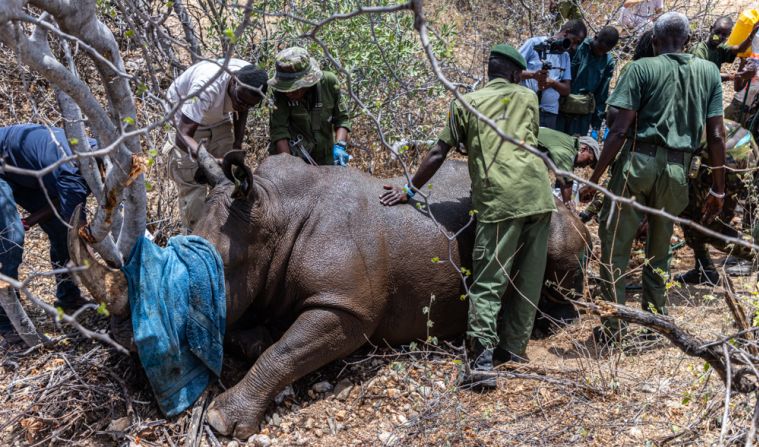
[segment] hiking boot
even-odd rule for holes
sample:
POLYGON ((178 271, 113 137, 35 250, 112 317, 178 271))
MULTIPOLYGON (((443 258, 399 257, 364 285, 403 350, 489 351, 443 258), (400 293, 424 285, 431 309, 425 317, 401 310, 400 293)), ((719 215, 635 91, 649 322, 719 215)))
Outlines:
POLYGON ((492 375, 494 369, 493 364, 493 354, 494 350, 491 348, 486 348, 477 341, 475 341, 472 348, 470 367, 469 373, 463 376, 459 386, 466 389, 485 391, 497 388, 496 376, 492 375))
POLYGON ((685 273, 676 275, 674 280, 683 284, 699 285, 702 284, 716 285, 719 280, 719 275, 715 270, 711 269, 704 270, 699 268, 690 270, 685 273))
POLYGON ((733 276, 750 276, 754 271, 752 262, 747 260, 733 258, 731 263, 726 262, 725 265, 726 266, 725 271, 728 275, 733 276))
POLYGON ((526 354, 521 355, 521 356, 513 353, 500 347, 496 347, 493 354, 493 363, 495 367, 502 364, 509 363, 516 365, 517 364, 526 364, 530 361, 526 354))
POLYGON ((71 313, 76 311, 85 305, 91 303, 85 299, 80 296, 74 298, 58 299, 54 301, 54 306, 62 308, 66 313, 71 313))

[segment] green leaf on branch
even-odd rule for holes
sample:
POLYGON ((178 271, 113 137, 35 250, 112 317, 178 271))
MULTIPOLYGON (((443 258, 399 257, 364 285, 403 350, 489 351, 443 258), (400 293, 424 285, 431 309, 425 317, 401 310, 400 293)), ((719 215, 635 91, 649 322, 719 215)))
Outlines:
POLYGON ((225 28, 224 33, 225 37, 233 44, 237 42, 237 37, 235 34, 234 30, 231 28, 225 28))
POLYGON ((441 262, 440 258, 436 256, 437 257, 433 257, 431 260, 432 263, 436 263, 436 264, 441 262))
POLYGON ((73 137, 71 139, 70 137, 68 141, 70 146, 76 146, 79 142, 79 140, 77 138, 73 137))
POLYGON ((135 119, 131 117, 127 116, 122 119, 122 122, 126 124, 127 125, 134 125, 135 123, 135 119))
POLYGON ((107 317, 109 317, 110 314, 104 302, 101 302, 97 309, 97 313, 100 315, 107 317))

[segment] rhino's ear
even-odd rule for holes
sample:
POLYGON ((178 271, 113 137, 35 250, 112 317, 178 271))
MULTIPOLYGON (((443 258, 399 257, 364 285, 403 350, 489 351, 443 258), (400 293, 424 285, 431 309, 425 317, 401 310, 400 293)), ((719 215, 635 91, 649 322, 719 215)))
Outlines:
POLYGON ((245 163, 245 151, 241 150, 235 150, 227 153, 224 157, 222 167, 225 176, 235 184, 235 191, 232 197, 247 197, 252 199, 253 189, 253 177, 251 169, 245 163))

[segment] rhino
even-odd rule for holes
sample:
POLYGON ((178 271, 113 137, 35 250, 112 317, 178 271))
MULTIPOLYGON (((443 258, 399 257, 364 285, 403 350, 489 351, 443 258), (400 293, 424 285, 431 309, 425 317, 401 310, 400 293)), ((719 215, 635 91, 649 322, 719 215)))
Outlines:
MULTIPOLYGON (((367 342, 397 345, 431 337, 447 338, 465 333, 467 308, 461 274, 451 264, 470 267, 475 223, 471 221, 470 182, 466 162, 447 160, 433 178, 428 206, 420 202, 386 208, 378 202, 384 183, 404 184, 404 179, 381 180, 353 168, 309 165, 288 154, 268 156, 253 173, 239 158, 229 154, 220 168, 201 150, 201 170, 212 187, 205 205, 204 216, 193 232, 213 243, 223 259, 226 286, 228 333, 258 325, 284 328, 281 335, 260 354, 242 380, 215 398, 207 412, 208 422, 220 434, 245 438, 257 432, 260 423, 274 397, 289 384, 331 362, 351 354, 367 342)), ((546 288, 544 308, 561 308, 559 288, 581 287, 582 269, 578 257, 590 240, 588 230, 565 206, 559 206, 552 216, 546 277, 553 286, 546 288)), ((69 240, 72 259, 79 265, 90 265, 80 278, 95 296, 103 298, 116 319, 128 320, 129 309, 124 276, 93 260, 88 249, 72 230, 69 240)), ((566 314, 567 304, 558 314, 566 314)))

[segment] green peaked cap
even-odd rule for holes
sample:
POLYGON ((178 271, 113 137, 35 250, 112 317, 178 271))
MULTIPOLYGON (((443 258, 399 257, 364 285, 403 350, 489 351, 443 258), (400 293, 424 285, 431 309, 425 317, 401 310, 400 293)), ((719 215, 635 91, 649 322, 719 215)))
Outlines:
POLYGON ((490 52, 491 57, 495 55, 501 56, 506 58, 510 60, 519 67, 523 70, 527 68, 526 62, 524 58, 517 49, 507 44, 500 44, 493 46, 490 52))

